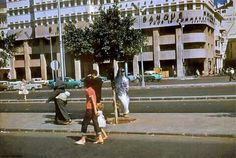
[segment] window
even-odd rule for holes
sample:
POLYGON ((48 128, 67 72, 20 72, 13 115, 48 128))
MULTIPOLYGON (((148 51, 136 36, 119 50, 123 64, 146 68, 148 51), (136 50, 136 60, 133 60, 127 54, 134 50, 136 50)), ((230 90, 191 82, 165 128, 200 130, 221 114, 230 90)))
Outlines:
POLYGON ((192 3, 188 4, 187 5, 187 10, 192 10, 193 8, 193 7, 192 3))
POLYGON ((201 9, 201 4, 197 3, 196 5, 196 9, 199 10, 201 9))
POLYGON ((176 11, 176 6, 171 6, 171 11, 176 11))
POLYGON ((182 5, 179 5, 179 10, 182 11, 184 10, 184 4, 180 4, 182 5))
POLYGON ((163 8, 164 12, 169 12, 169 8, 170 7, 166 6, 163 8))
POLYGON ((157 13, 161 13, 161 8, 159 7, 157 7, 156 10, 157 13))
POLYGON ((154 12, 154 8, 150 8, 149 10, 149 14, 153 14, 154 12))

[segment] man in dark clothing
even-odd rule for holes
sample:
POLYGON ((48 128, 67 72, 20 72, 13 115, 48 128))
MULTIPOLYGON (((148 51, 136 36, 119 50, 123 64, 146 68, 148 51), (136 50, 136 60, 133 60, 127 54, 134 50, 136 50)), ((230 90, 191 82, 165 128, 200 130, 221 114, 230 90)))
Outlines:
POLYGON ((56 83, 53 93, 51 94, 46 102, 49 103, 50 101, 54 101, 55 105, 55 124, 59 124, 64 125, 70 124, 72 122, 65 106, 66 105, 65 101, 62 100, 57 98, 57 97, 60 93, 64 93, 65 91, 65 85, 62 80, 60 80, 60 79, 56 81, 56 83))
POLYGON ((100 103, 101 101, 102 90, 101 92, 102 89, 102 86, 103 82, 101 78, 97 76, 99 75, 98 74, 96 70, 93 70, 91 74, 94 80, 93 89, 95 90, 97 101, 97 103, 100 103))

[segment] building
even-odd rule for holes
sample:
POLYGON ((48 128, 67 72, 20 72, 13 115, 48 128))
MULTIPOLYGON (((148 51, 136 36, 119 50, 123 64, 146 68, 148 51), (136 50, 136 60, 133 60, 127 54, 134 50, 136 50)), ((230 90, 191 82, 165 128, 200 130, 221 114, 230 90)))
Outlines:
MULTIPOLYGON (((137 29, 142 29, 148 37, 147 47, 143 48, 143 53, 135 57, 128 65, 129 72, 136 74, 140 73, 141 58, 143 60, 144 66, 144 70, 152 70, 155 68, 162 68, 163 71, 169 71, 169 75, 173 77, 173 71, 177 69, 177 77, 182 77, 195 75, 196 70, 200 70, 201 74, 206 76, 217 72, 217 60, 221 60, 224 55, 221 52, 217 53, 215 45, 215 37, 221 35, 215 32, 221 30, 215 28, 220 25, 221 17, 219 13, 215 11, 213 0, 114 0, 61 0, 61 16, 62 24, 72 20, 79 27, 83 27, 88 26, 99 13, 100 5, 104 9, 110 9, 115 2, 118 2, 123 16, 130 14, 136 18, 134 26, 137 29)), ((18 79, 25 78, 29 80, 33 77, 41 77, 44 79, 52 79, 52 72, 50 66, 51 59, 60 61, 58 30, 58 11, 57 7, 58 3, 56 0, 7 0, 7 18, 9 30, 9 34, 15 33, 21 31, 17 41, 17 52, 15 56, 12 60, 11 76, 18 79)), ((79 79, 85 75, 83 71, 86 64, 81 61, 74 60, 71 55, 66 53, 65 57, 66 65, 66 75, 79 79)), ((105 64, 97 66, 102 70, 99 72, 105 74, 104 69, 105 64)))
POLYGON ((222 24, 221 24, 225 31, 224 33, 226 37, 227 43, 228 44, 223 47, 225 50, 226 58, 224 62, 224 66, 225 68, 229 67, 233 67, 236 68, 236 8, 236 3, 232 0, 230 1, 228 0, 228 2, 216 9, 223 17, 222 24))

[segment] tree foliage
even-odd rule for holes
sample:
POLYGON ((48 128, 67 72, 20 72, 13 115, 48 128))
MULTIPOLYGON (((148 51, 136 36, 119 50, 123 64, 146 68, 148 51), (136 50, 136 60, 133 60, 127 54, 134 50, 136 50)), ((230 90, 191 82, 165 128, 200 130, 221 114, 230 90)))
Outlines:
POLYGON ((85 59, 92 56, 93 50, 91 43, 91 30, 90 32, 89 28, 85 28, 84 30, 80 28, 76 28, 74 24, 70 22, 65 25, 65 27, 64 44, 67 52, 73 53, 76 59, 80 58, 80 59, 84 58, 85 59))
POLYGON ((95 62, 102 62, 106 60, 112 61, 113 60, 124 61, 131 60, 136 53, 137 55, 140 51, 140 49, 143 45, 145 38, 142 34, 140 30, 136 30, 132 27, 134 23, 134 19, 130 16, 122 17, 119 9, 117 5, 114 5, 112 8, 106 11, 105 10, 101 10, 99 15, 88 28, 83 29, 74 27, 76 26, 71 23, 68 23, 65 28, 65 46, 67 51, 73 53, 76 57, 81 59, 84 56, 90 55, 95 62))
POLYGON ((0 67, 5 67, 7 64, 8 59, 12 56, 13 56, 14 51, 15 41, 17 37, 17 34, 7 35, 6 38, 3 31, 0 36, 0 60, 1 58, 0 63, 0 67))

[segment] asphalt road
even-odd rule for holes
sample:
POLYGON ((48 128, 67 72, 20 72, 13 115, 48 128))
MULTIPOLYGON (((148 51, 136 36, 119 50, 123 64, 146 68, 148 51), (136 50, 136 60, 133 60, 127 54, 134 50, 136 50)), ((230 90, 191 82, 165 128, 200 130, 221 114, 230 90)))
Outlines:
MULTIPOLYGON (((134 113, 196 113, 227 112, 232 113, 232 112, 236 113, 236 105, 235 100, 198 100, 178 101, 174 100, 170 101, 165 100, 163 101, 153 101, 131 102, 130 105, 130 111, 134 113)), ((21 102, 23 103, 4 103, 0 104, 0 112, 53 112, 55 111, 53 102, 48 104, 44 103, 27 103, 21 102)), ((81 102, 77 103, 68 103, 67 107, 69 112, 73 114, 82 113, 84 112, 84 108, 85 103, 84 102, 81 102)), ((104 102, 105 106, 104 113, 109 114, 114 111, 113 110, 112 102, 104 102)))
POLYGON ((88 142, 84 145, 77 145, 73 143, 80 138, 80 135, 76 133, 29 133, 18 132, 16 133, 0 133, 0 157, 13 157, 36 158, 73 158, 77 157, 82 158, 112 158, 110 157, 119 158, 194 158, 235 158, 236 154, 235 150, 236 146, 235 142, 236 138, 203 137, 168 136, 146 135, 109 135, 109 139, 102 145, 96 145, 92 143, 94 140, 94 136, 89 136, 88 142))
MULTIPOLYGON (((146 89, 148 88, 142 89, 130 89, 129 94, 130 97, 149 97, 176 96, 198 96, 219 95, 236 95, 236 86, 230 86, 226 85, 228 86, 224 86, 204 87, 188 87, 182 88, 184 87, 178 88, 152 88, 146 89)), ((44 99, 48 98, 48 97, 52 91, 52 90, 41 90, 34 92, 30 92, 27 96, 28 99, 44 99)), ((23 96, 18 94, 18 91, 8 91, 6 92, 0 92, 0 99, 23 99, 23 96)), ((83 89, 73 89, 69 90, 71 94, 70 98, 85 98, 85 93, 83 89)), ((112 91, 109 89, 103 89, 102 92, 102 97, 112 97, 112 91)))

